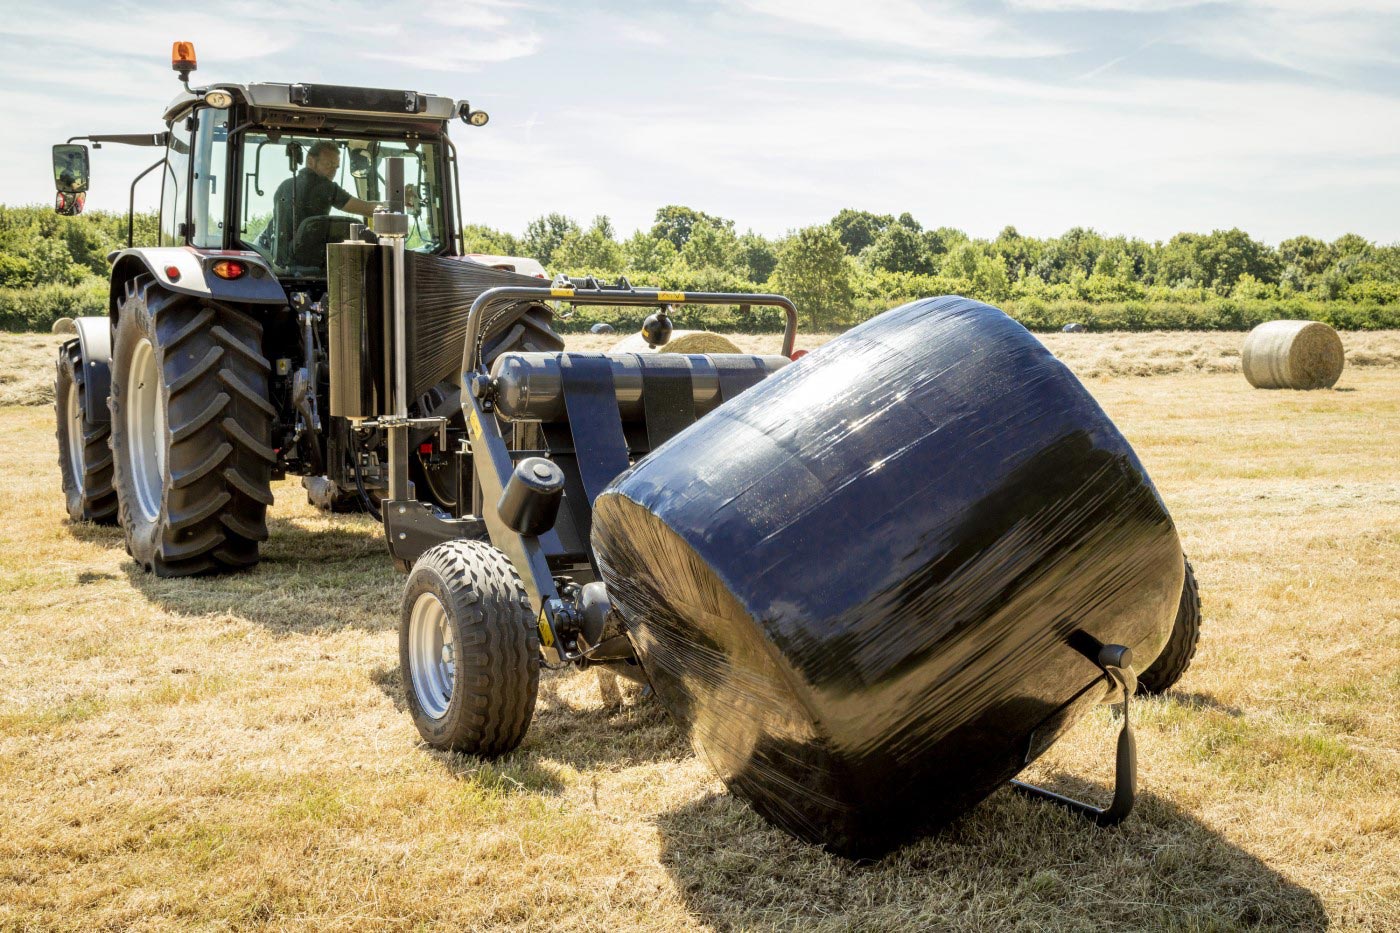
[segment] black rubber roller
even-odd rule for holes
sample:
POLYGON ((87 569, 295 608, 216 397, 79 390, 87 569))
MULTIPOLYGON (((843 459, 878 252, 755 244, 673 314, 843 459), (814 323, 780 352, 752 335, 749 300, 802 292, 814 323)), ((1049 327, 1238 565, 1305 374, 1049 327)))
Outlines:
POLYGON ((993 307, 957 297, 909 303, 854 329, 716 409, 618 478, 595 502, 593 541, 610 598, 629 629, 657 695, 730 788, 787 831, 850 856, 875 856, 964 811, 1011 778, 1109 690, 1097 662, 1103 645, 1126 645, 1139 664, 1148 665, 1166 643, 1183 587, 1183 554, 1173 523, 1132 449, 1080 383, 1026 330, 993 307))

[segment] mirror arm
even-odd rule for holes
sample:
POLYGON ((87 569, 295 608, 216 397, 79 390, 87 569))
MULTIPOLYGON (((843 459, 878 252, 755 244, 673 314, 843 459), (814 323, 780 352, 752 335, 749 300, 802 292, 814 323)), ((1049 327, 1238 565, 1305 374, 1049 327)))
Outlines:
POLYGON ((148 147, 165 147, 168 143, 168 133, 164 131, 156 134, 125 134, 76 136, 67 140, 68 145, 78 141, 87 141, 93 143, 94 148, 99 148, 102 143, 108 143, 148 147))
POLYGON ((167 158, 163 157, 137 175, 130 186, 128 221, 128 249, 134 245, 134 200, 136 187, 140 180, 165 163, 167 158))

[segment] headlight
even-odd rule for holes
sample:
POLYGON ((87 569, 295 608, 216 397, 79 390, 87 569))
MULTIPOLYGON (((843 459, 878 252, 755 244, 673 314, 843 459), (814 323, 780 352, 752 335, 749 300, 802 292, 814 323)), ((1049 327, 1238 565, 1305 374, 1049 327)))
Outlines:
POLYGON ((206 92, 203 98, 203 102, 208 106, 220 109, 225 109, 231 106, 233 102, 233 97, 229 92, 221 90, 211 90, 206 92))

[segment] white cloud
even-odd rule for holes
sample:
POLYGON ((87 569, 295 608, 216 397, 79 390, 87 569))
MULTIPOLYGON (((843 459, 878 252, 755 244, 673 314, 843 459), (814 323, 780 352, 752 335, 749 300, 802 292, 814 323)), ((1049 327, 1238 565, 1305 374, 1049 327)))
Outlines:
POLYGON ((960 4, 903 0, 863 0, 857 9, 844 0, 731 0, 731 5, 747 14, 778 20, 787 30, 860 44, 908 47, 959 57, 1014 58, 1063 54, 1066 48, 1055 42, 1019 35, 1000 17, 966 11, 960 4))

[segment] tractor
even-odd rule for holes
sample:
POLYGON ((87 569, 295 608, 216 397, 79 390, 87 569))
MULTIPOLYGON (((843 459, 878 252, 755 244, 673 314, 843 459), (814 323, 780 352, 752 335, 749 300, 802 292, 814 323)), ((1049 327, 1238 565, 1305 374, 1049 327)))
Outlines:
MULTIPOLYGON (((330 510, 376 510, 388 484, 384 433, 328 416, 326 246, 391 215, 404 224, 401 240, 408 253, 449 260, 458 275, 487 284, 538 284, 537 278, 510 271, 529 262, 490 256, 490 266, 468 258, 462 248, 461 196, 449 123, 484 126, 489 117, 466 102, 414 91, 307 84, 189 85, 196 63, 192 43, 179 42, 171 57, 183 88, 165 109, 160 133, 78 136, 52 148, 58 213, 76 214, 84 207, 90 180, 88 147, 118 144, 156 148, 160 157, 131 183, 133 210, 137 184, 154 172, 162 179, 157 246, 136 246, 129 220, 127 248, 112 252, 108 315, 60 321, 54 329, 72 335, 59 349, 56 383, 57 438, 67 508, 72 520, 122 524, 128 550, 140 566, 163 577, 232 570, 257 563, 274 479, 299 474, 313 503, 330 510), (387 201, 390 165, 404 174, 398 205, 387 201)), ((457 464, 450 452, 463 430, 455 375, 448 366, 406 404, 413 417, 443 417, 443 429, 414 431, 410 469, 416 490, 435 505, 451 509, 458 493, 457 464)), ((491 335, 489 351, 561 348, 549 308, 536 303, 525 316, 529 326, 491 335)))

